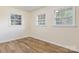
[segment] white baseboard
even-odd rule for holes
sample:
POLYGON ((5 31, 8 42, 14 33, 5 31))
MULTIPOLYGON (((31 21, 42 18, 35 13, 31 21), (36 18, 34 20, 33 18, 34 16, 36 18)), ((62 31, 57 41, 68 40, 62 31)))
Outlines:
POLYGON ((23 36, 19 37, 6 40, 4 40, 0 41, 0 43, 3 43, 11 41, 18 40, 22 38, 29 37, 27 36, 23 36))
POLYGON ((74 51, 78 51, 79 53, 79 49, 77 47, 73 46, 65 45, 54 42, 46 40, 43 38, 41 38, 33 36, 20 36, 22 37, 14 38, 13 38, 9 40, 0 41, 0 43, 2 43, 12 41, 16 40, 27 37, 32 37, 43 41, 49 42, 49 43, 57 45, 62 47, 67 48, 74 51), (44 40, 42 40, 42 39, 43 39, 44 40))
POLYGON ((63 45, 63 44, 60 44, 55 42, 51 42, 51 41, 46 40, 44 38, 39 38, 40 37, 30 36, 37 39, 40 39, 40 40, 45 41, 55 45, 54 44, 71 50, 70 50, 79 52, 79 49, 76 46, 63 45), (43 40, 42 39, 43 39, 43 40))

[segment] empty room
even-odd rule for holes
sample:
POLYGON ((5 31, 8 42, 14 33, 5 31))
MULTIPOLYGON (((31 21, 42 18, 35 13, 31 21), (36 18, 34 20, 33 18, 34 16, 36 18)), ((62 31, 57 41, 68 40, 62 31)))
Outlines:
POLYGON ((79 7, 77 6, 0 6, 0 53, 78 53, 79 51, 79 7))

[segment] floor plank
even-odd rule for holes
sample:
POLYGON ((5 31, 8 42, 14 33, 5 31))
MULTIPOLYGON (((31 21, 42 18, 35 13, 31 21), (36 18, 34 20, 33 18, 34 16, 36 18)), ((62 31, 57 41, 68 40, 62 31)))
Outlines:
POLYGON ((24 38, 13 41, 8 42, 4 43, 0 43, 0 52, 3 53, 76 53, 76 51, 73 51, 69 49, 65 48, 52 44, 51 44, 47 42, 42 41, 31 37, 27 37, 29 38, 24 38))

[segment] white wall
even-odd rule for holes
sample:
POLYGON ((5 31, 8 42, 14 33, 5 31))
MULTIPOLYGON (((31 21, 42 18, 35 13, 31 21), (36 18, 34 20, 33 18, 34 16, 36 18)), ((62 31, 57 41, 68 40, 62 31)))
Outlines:
POLYGON ((38 39, 39 39, 55 44, 65 47, 70 48, 70 49, 79 51, 79 7, 76 7, 76 27, 54 27, 52 24, 53 19, 54 21, 54 12, 53 14, 54 9, 61 8, 67 8, 65 7, 47 7, 41 8, 38 10, 33 11, 31 12, 27 12, 16 9, 9 7, 0 7, 0 43, 3 42, 4 42, 8 41, 13 40, 24 37, 30 37, 28 36, 33 37, 34 37, 38 39), (9 22, 10 21, 10 17, 11 13, 18 14, 22 15, 22 26, 11 26, 9 22), (46 13, 47 23, 45 27, 42 27, 36 26, 36 15, 40 14, 42 13, 46 13))
POLYGON ((46 7, 38 10, 33 11, 32 14, 32 22, 30 19, 31 24, 30 22, 31 26, 30 28, 31 30, 30 34, 32 37, 36 37, 35 38, 43 40, 49 42, 59 45, 65 47, 70 48, 70 49, 79 51, 79 7, 76 7, 76 27, 54 27, 52 24, 53 19, 54 21, 54 9, 61 8, 67 8, 65 7, 56 7, 52 6, 54 7, 51 6, 50 7, 46 7), (36 15, 41 14, 42 13, 46 13, 47 23, 45 27, 42 27, 36 26, 36 15))
POLYGON ((28 24, 30 23, 28 23, 29 17, 29 12, 27 12, 16 9, 9 7, 0 7, 0 42, 3 42, 12 40, 24 37, 28 37, 29 35, 29 28, 28 24), (10 24, 10 15, 13 14, 11 13, 16 14, 22 15, 22 25, 20 26, 16 25, 16 26, 13 25, 12 27, 10 24))

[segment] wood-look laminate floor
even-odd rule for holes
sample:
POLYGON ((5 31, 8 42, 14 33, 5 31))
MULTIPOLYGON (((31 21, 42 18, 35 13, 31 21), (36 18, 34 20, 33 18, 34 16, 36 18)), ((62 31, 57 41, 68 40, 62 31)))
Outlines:
POLYGON ((71 53, 76 51, 72 51, 70 50, 56 45, 45 42, 40 40, 29 37, 27 38, 19 39, 17 40, 4 43, 1 43, 0 46, 0 52, 3 53, 71 53))

